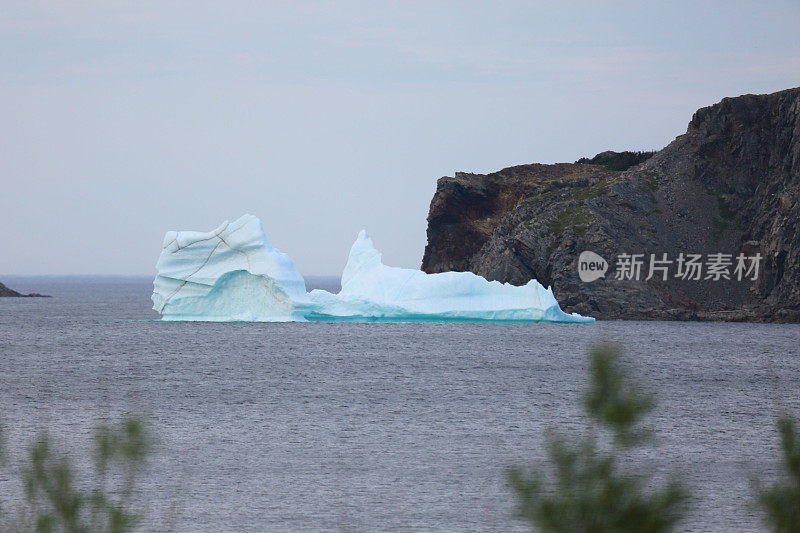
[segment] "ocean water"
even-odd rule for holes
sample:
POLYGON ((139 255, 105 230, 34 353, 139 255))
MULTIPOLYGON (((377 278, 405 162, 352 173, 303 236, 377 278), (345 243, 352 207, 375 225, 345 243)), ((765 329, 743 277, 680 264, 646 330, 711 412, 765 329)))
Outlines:
MULTIPOLYGON (((137 501, 146 514, 145 527, 183 531, 512 531, 525 529, 513 516, 513 496, 505 485, 504 472, 511 465, 534 465, 544 457, 543 438, 548 426, 574 432, 584 425, 576 403, 586 380, 586 348, 601 338, 622 342, 640 380, 656 393, 659 403, 651 421, 656 430, 655 445, 632 458, 634 464, 647 465, 659 478, 676 471, 690 484, 696 499, 682 528, 688 531, 760 531, 760 515, 752 503, 751 477, 774 477, 779 454, 773 419, 781 409, 800 413, 800 325, 608 321, 585 325, 457 324, 273 324, 160 322, 150 307, 151 280, 142 278, 6 278, 2 281, 14 289, 52 294, 52 299, 0 299, 0 415, 11 461, 0 473, 0 502, 6 510, 18 505, 14 471, 19 470, 26 443, 47 427, 63 448, 86 458, 92 426, 99 419, 130 411, 148 413, 159 439, 137 501)), ((314 285, 335 286, 335 281, 318 279, 314 285)))

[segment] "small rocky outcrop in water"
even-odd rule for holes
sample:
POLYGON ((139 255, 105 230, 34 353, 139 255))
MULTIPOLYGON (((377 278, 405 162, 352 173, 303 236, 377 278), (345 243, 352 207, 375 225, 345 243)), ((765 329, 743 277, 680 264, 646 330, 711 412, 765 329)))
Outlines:
POLYGON ((0 297, 49 297, 49 296, 37 293, 23 294, 11 289, 4 285, 5 284, 0 283, 0 297))
POLYGON ((631 160, 608 152, 580 163, 536 164, 512 167, 487 175, 461 173, 440 179, 430 206, 426 247, 421 269, 429 273, 457 270, 471 271, 492 280, 522 284, 533 278, 552 287, 563 309, 601 318, 800 321, 800 242, 797 231, 800 218, 800 87, 768 95, 748 95, 727 99, 695 112, 686 132, 662 150, 621 172, 611 165, 631 160), (676 264, 672 264, 666 282, 658 274, 646 281, 651 254, 665 254, 673 261, 683 254, 731 254, 763 257, 757 280, 676 279, 676 264), (596 252, 610 263, 606 276, 590 283, 579 280, 577 258, 585 250, 596 252), (616 258, 622 254, 645 254, 640 280, 616 280, 614 273, 616 258))

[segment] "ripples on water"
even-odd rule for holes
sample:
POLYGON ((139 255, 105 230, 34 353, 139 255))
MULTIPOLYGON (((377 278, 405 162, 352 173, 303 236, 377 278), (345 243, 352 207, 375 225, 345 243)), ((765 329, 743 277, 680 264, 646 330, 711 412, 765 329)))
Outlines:
MULTIPOLYGON (((623 341, 640 377, 658 395, 656 448, 635 458, 651 465, 657 474, 682 471, 698 498, 684 527, 690 530, 759 530, 759 516, 751 504, 749 476, 774 474, 778 452, 773 416, 781 408, 800 413, 800 325, 650 322, 600 322, 592 325, 328 324, 161 323, 150 308, 150 280, 139 278, 5 278, 6 284, 19 290, 52 293, 53 299, 0 299, 0 408, 12 454, 17 457, 39 428, 48 427, 65 447, 86 445, 95 419, 132 410, 150 413, 160 441, 142 493, 151 525, 172 524, 184 531, 339 530, 510 530, 523 528, 513 517, 513 497, 503 484, 506 465, 529 464, 543 457, 543 429, 551 425, 566 429, 582 427, 576 403, 586 375, 586 347, 600 338, 623 341)), ((12 483, 0 477, 0 500, 8 502, 12 483)), ((331 288, 331 280, 314 280, 315 285, 331 288)))

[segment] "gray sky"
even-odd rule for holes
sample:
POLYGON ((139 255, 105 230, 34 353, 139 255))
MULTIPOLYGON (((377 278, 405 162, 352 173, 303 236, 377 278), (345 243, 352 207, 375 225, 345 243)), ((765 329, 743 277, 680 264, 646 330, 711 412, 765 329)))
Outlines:
POLYGON ((292 257, 303 274, 340 274, 357 231, 366 227, 389 265, 419 267, 424 247, 427 209, 438 177, 460 171, 486 172, 521 163, 570 161, 608 149, 658 149, 684 131, 694 109, 743 93, 765 93, 800 85, 800 2, 551 2, 271 2, 259 7, 256 2, 48 2, 3 0, 0 4, 0 222, 5 231, 0 250, 0 274, 152 274, 165 230, 209 230, 248 211, 261 219, 270 242, 292 257))

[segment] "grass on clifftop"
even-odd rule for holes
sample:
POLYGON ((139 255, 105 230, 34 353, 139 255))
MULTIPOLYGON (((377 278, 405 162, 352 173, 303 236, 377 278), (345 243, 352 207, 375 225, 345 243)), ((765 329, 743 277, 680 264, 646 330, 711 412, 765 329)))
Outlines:
POLYGON ((596 155, 591 159, 584 157, 575 162, 579 164, 592 164, 602 166, 608 170, 619 171, 623 171, 628 169, 645 161, 654 155, 656 151, 625 151, 621 152, 607 151, 596 155))
POLYGON ((553 235, 560 235, 569 227, 574 227, 576 234, 584 234, 586 226, 593 218, 591 213, 587 207, 582 205, 570 205, 558 214, 551 222, 549 226, 550 233, 553 235))

